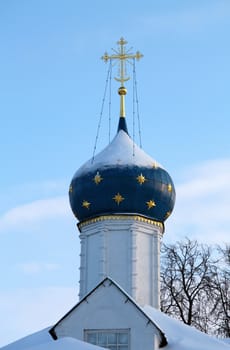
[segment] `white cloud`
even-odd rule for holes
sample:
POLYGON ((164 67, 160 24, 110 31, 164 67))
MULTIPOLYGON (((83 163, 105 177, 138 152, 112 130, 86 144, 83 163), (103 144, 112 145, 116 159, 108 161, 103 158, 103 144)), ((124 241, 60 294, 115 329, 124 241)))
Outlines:
POLYGON ((53 218, 53 219, 63 217, 70 217, 71 212, 67 196, 61 196, 57 197, 51 198, 46 199, 38 200, 16 207, 4 213, 0 217, 0 232, 2 232, 13 229, 25 228, 35 223, 53 218))
POLYGON ((66 287, 45 287, 47 288, 16 289, 12 291, 0 292, 0 325, 1 323, 0 332, 0 347, 9 343, 43 328, 53 325, 78 302, 78 293, 77 289, 66 287))
POLYGON ((207 161, 199 165, 194 166, 191 168, 187 169, 185 175, 186 179, 184 184, 179 185, 177 192, 179 196, 185 198, 198 197, 202 197, 206 195, 221 194, 221 197, 225 193, 227 194, 230 188, 229 184, 230 180, 230 159, 219 159, 215 160, 207 161))
POLYGON ((218 243, 229 242, 230 228, 230 159, 225 159, 221 160, 212 160, 193 167, 187 170, 185 176, 185 180, 180 184, 176 186, 177 197, 175 210, 168 222, 166 222, 166 227, 169 237, 166 238, 170 240, 175 239, 179 239, 186 236, 197 239, 204 242, 211 243, 218 243))
POLYGON ((19 270, 26 274, 33 274, 42 273, 46 271, 51 272, 60 268, 58 264, 51 263, 37 262, 29 262, 27 263, 18 264, 17 266, 19 270))

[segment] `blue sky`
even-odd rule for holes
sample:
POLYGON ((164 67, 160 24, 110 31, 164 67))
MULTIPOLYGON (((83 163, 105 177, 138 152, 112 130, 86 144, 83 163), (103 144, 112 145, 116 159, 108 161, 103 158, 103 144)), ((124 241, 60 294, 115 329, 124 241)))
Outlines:
MULTIPOLYGON (((145 56, 136 66, 143 149, 164 166, 172 176, 177 190, 177 201, 173 215, 166 223, 165 242, 172 242, 187 236, 208 243, 218 243, 229 242, 230 222, 230 156, 229 135, 230 45, 230 0, 156 1, 109 1, 82 2, 71 0, 35 0, 7 1, 1 0, 0 5, 0 43, 1 47, 0 64, 0 157, 1 161, 0 240, 1 251, 0 266, 1 275, 0 290, 0 346, 53 323, 77 301, 78 288, 79 244, 76 222, 69 207, 67 194, 70 181, 75 171, 92 156, 108 67, 100 58, 106 51, 110 52, 120 37, 124 36, 135 51, 140 50, 145 56)), ((112 86, 112 126, 111 135, 115 134, 119 110, 119 101, 117 95, 118 84, 114 82, 112 86)), ((108 143, 108 118, 103 115, 98 145, 98 151, 108 143)), ((132 84, 128 82, 127 109, 127 125, 132 129, 132 84)))

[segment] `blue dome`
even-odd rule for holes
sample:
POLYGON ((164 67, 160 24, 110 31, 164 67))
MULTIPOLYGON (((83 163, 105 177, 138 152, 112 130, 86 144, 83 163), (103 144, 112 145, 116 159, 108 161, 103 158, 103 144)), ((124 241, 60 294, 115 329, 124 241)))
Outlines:
POLYGON ((73 212, 80 222, 103 215, 120 214, 128 215, 137 214, 157 221, 163 223, 169 216, 173 209, 175 201, 175 189, 171 178, 167 172, 154 160, 134 143, 127 133, 126 126, 122 125, 123 120, 120 121, 118 132, 114 139, 105 149, 92 159, 85 163, 76 173, 71 181, 69 193, 70 203, 73 212))

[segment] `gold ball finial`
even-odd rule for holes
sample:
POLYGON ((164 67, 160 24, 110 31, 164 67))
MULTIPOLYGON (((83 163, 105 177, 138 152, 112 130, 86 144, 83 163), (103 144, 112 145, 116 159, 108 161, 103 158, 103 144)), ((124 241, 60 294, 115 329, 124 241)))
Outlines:
POLYGON ((126 95, 127 93, 127 89, 125 87, 121 86, 118 90, 118 94, 121 95, 126 95))

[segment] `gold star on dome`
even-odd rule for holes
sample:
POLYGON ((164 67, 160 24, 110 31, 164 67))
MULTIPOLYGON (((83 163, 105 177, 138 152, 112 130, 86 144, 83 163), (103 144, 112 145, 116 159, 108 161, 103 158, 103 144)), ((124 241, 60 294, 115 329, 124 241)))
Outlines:
POLYGON ((97 172, 93 179, 93 181, 94 181, 97 186, 103 179, 99 173, 100 172, 97 172))
POLYGON ((89 209, 89 207, 91 203, 85 200, 82 202, 82 207, 89 209))
POLYGON ((165 216, 165 220, 166 219, 171 215, 171 211, 168 211, 165 216))
POLYGON ((172 185, 170 184, 167 185, 168 192, 172 192, 172 185))
POLYGON ((142 172, 141 174, 136 177, 138 178, 136 178, 139 184, 141 185, 146 181, 145 176, 142 175, 142 172))
POLYGON ((69 193, 72 193, 73 192, 73 188, 71 184, 69 188, 69 193))
POLYGON ((148 207, 148 209, 152 209, 151 208, 156 206, 156 203, 152 200, 147 201, 146 203, 148 207))
POLYGON ((119 205, 124 199, 119 192, 113 197, 113 200, 119 205))

